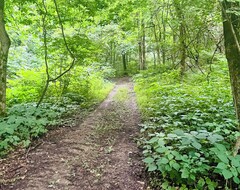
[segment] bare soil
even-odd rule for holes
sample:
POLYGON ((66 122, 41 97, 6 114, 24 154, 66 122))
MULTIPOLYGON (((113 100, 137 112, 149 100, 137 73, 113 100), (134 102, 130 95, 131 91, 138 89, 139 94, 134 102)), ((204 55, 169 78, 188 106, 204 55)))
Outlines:
POLYGON ((133 91, 133 85, 127 77, 118 81, 116 85, 104 102, 84 119, 80 124, 72 128, 60 128, 52 131, 44 138, 40 140, 31 148, 27 151, 17 152, 11 155, 6 159, 0 161, 0 189, 5 190, 46 190, 50 189, 65 190, 141 190, 145 189, 144 174, 144 170, 141 159, 141 154, 136 144, 136 140, 139 130, 138 125, 140 122, 140 117, 136 103, 135 95, 133 91))

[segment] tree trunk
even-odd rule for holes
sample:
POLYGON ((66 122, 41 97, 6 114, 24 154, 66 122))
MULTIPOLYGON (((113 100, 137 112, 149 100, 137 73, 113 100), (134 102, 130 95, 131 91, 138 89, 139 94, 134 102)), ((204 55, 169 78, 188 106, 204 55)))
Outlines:
POLYGON ((180 67, 181 71, 180 72, 181 76, 183 76, 185 72, 186 68, 186 57, 187 59, 186 51, 187 53, 186 46, 186 41, 185 43, 186 34, 185 30, 186 24, 184 18, 184 16, 180 2, 179 2, 176 0, 174 0, 174 4, 176 11, 176 13, 180 23, 179 29, 180 35, 179 34, 180 46, 181 57, 180 60, 180 67))
MULTIPOLYGON (((162 15, 162 28, 163 26, 162 39, 163 43, 162 44, 162 56, 163 64, 167 63, 166 62, 166 47, 165 49, 166 45, 166 22, 164 18, 164 10, 163 8, 162 15)), ((167 3, 166 16, 166 20, 168 17, 168 10, 169 8, 167 3)))
MULTIPOLYGON (((230 76, 232 91, 236 115, 239 124, 240 122, 240 66, 239 62, 240 54, 240 48, 239 44, 240 40, 240 36, 238 31, 240 30, 240 16, 233 13, 228 13, 227 10, 229 10, 240 7, 239 3, 232 3, 225 0, 222 3, 223 26, 224 31, 225 47, 226 59, 227 57, 230 76)), ((240 138, 239 138, 237 143, 236 144, 234 154, 237 154, 239 149, 240 143, 240 138)))
POLYGON ((186 52, 185 37, 185 27, 183 23, 184 22, 181 22, 180 27, 180 40, 181 56, 180 64, 181 68, 181 76, 183 76, 185 72, 186 68, 186 59, 187 57, 186 52))
POLYGON ((141 16, 139 12, 138 15, 138 47, 139 61, 139 68, 141 71, 143 63, 142 56, 142 40, 141 27, 141 23, 140 19, 141 21, 141 16))
POLYGON ((145 70, 146 68, 146 37, 145 24, 143 18, 142 21, 142 25, 141 23, 142 29, 142 44, 141 42, 142 48, 142 65, 140 67, 141 70, 145 70))
MULTIPOLYGON (((159 42, 160 44, 156 29, 156 25, 154 23, 153 30, 155 39, 156 47, 157 56, 155 61, 160 65, 161 61, 160 51, 160 47, 159 42)), ((155 56, 155 53, 154 54, 155 56)))
POLYGON ((122 60, 124 72, 124 75, 127 75, 127 63, 126 54, 124 51, 122 54, 122 60))
POLYGON ((139 13, 138 16, 138 37, 139 43, 138 41, 139 53, 139 69, 141 70, 145 70, 146 68, 146 43, 145 30, 145 26, 144 19, 142 17, 142 13, 139 13))
POLYGON ((10 46, 10 40, 5 28, 4 13, 4 0, 0 0, 0 116, 2 116, 6 114, 6 78, 8 54, 10 46))

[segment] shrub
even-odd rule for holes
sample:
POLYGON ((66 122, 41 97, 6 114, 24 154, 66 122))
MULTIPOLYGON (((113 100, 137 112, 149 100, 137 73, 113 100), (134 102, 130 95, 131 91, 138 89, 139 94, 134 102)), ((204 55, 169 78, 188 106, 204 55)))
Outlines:
POLYGON ((182 189, 201 189, 230 188, 239 187, 240 181, 240 154, 233 158, 231 149, 240 133, 238 132, 232 100, 228 75, 226 73, 227 69, 216 69, 219 71, 211 73, 211 81, 203 80, 203 76, 199 74, 188 74, 180 83, 178 70, 174 70, 167 73, 145 72, 141 73, 135 77, 135 90, 137 93, 138 100, 145 122, 141 126, 142 137, 140 141, 143 151, 145 157, 144 161, 148 170, 153 177, 152 184, 154 188, 169 189, 174 189, 179 186, 182 189))

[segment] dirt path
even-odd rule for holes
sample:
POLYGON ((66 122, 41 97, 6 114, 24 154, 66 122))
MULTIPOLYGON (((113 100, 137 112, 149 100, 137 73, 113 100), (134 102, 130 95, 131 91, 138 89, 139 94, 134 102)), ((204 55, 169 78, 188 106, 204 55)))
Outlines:
POLYGON ((25 173, 19 177, 22 180, 16 180, 12 185, 0 186, 4 190, 14 189, 15 190, 46 190, 50 189, 65 190, 140 190, 144 189, 144 183, 142 174, 143 170, 140 154, 135 142, 135 138, 138 133, 138 125, 140 122, 139 112, 138 112, 132 83, 125 79, 120 80, 104 102, 93 112, 85 119, 83 123, 76 127, 72 128, 63 128, 55 134, 54 133, 44 140, 44 142, 34 150, 27 154, 27 163, 25 158, 17 158, 21 161, 15 172, 25 173))

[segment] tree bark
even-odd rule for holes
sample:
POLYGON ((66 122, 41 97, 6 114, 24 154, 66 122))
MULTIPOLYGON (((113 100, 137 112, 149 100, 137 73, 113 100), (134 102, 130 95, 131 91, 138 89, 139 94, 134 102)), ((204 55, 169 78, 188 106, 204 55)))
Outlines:
POLYGON ((127 62, 126 53, 124 52, 122 52, 122 60, 124 72, 124 75, 127 75, 127 62))
POLYGON ((185 48, 187 48, 185 40, 186 36, 186 29, 185 31, 186 24, 184 18, 184 16, 180 2, 179 2, 176 0, 174 0, 174 4, 176 11, 176 13, 180 23, 179 29, 180 35, 179 33, 180 47, 181 54, 180 63, 180 67, 181 71, 180 72, 181 76, 183 76, 185 72, 186 68, 187 49, 185 48))
POLYGON ((180 40, 181 56, 180 64, 181 66, 181 76, 183 76, 185 72, 186 68, 186 59, 187 57, 186 52, 185 37, 186 33, 185 35, 185 27, 183 23, 184 22, 181 22, 180 27, 180 40))
MULTIPOLYGON (((240 40, 240 36, 238 31, 240 30, 240 16, 233 13, 230 13, 226 11, 237 8, 240 8, 240 7, 239 3, 234 3, 223 0, 222 3, 223 26, 224 33, 225 49, 226 56, 228 63, 229 70, 231 83, 233 98, 236 115, 239 124, 240 122, 240 66, 239 62, 240 54, 240 48, 239 44, 240 40)), ((240 139, 239 137, 235 147, 234 154, 236 155, 238 152, 240 144, 240 139)))
POLYGON ((138 41, 139 57, 139 69, 141 70, 145 70, 146 68, 146 45, 145 26, 144 19, 142 17, 142 13, 138 13, 138 37, 139 43, 138 41))
POLYGON ((6 82, 7 70, 7 66, 8 54, 11 42, 10 43, 10 39, 7 33, 5 28, 4 13, 4 6, 5 2, 4 0, 0 0, 0 116, 2 116, 6 114, 6 82))
MULTIPOLYGON (((159 42, 160 44, 156 29, 156 25, 154 23, 153 30, 155 39, 156 47, 157 56, 156 59, 157 64, 159 64, 160 66, 161 61, 160 50, 160 46, 159 42)), ((155 53, 154 54, 155 56, 155 53)))
POLYGON ((146 32, 144 20, 142 20, 142 61, 141 70, 145 70, 146 68, 146 32))

